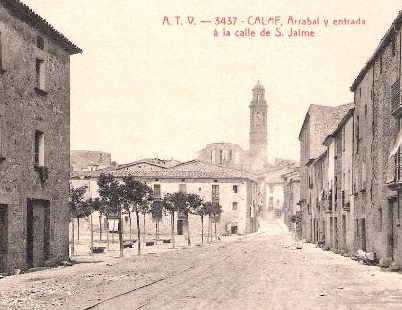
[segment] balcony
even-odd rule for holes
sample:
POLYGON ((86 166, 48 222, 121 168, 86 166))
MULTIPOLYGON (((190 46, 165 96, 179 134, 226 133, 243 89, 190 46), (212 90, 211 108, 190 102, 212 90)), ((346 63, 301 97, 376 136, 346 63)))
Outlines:
POLYGON ((350 207, 349 194, 347 191, 342 191, 342 209, 345 211, 350 211, 350 207))
POLYGON ((395 155, 392 157, 390 157, 389 165, 387 173, 387 182, 385 185, 391 190, 402 190, 402 175, 401 148, 399 148, 395 155))
POLYGON ((400 115, 402 113, 402 109, 400 93, 400 79, 396 79, 398 80, 391 86, 391 114, 396 117, 400 115))

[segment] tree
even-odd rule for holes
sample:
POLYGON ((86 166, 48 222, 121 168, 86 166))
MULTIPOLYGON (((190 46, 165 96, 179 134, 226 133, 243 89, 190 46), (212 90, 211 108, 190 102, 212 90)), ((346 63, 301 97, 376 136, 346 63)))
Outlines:
POLYGON ((121 206, 123 202, 123 188, 115 178, 112 174, 101 174, 98 179, 97 183, 99 188, 98 190, 101 202, 107 205, 106 212, 108 219, 110 214, 118 214, 119 224, 118 226, 119 240, 120 256, 123 256, 123 249, 124 251, 123 242, 122 229, 121 210, 121 206))
POLYGON ((198 207, 195 213, 201 217, 201 221, 202 227, 201 225, 202 231, 202 243, 204 243, 204 217, 209 214, 208 211, 211 207, 212 202, 203 202, 203 204, 198 207))
POLYGON ((196 210, 201 207, 203 202, 203 201, 199 195, 195 194, 187 194, 186 199, 187 202, 185 211, 187 222, 188 243, 189 247, 191 244, 190 237, 189 218, 189 214, 194 214, 198 211, 196 210))
POLYGON ((158 199, 152 202, 150 211, 152 215, 153 219, 155 219, 155 243, 156 245, 158 241, 159 231, 159 222, 162 217, 162 213, 164 208, 164 204, 163 200, 158 199))
POLYGON ((90 218, 91 236, 91 253, 93 253, 94 242, 93 231, 93 222, 92 215, 93 211, 95 211, 102 212, 100 211, 102 208, 102 204, 99 198, 98 197, 94 199, 90 198, 85 202, 88 204, 90 211, 90 218))
POLYGON ((122 189, 123 195, 123 203, 128 207, 135 212, 136 216, 137 228, 137 236, 138 238, 137 243, 138 255, 142 254, 141 253, 141 239, 140 232, 139 213, 142 207, 149 204, 152 199, 152 189, 145 184, 139 181, 135 180, 133 176, 129 175, 130 176, 123 177, 123 185, 122 189))
POLYGON ((163 201, 164 201, 164 209, 171 213, 171 229, 172 247, 175 248, 175 228, 174 230, 175 224, 175 220, 174 216, 176 211, 179 212, 185 208, 186 208, 186 194, 179 192, 175 192, 177 193, 170 193, 166 194, 163 201))
MULTIPOLYGON (((213 215, 214 223, 215 236, 215 240, 217 240, 217 229, 216 225, 217 221, 217 215, 219 218, 222 212, 223 212, 222 207, 219 203, 215 202, 213 202, 212 205, 211 214, 213 215)), ((211 238, 212 240, 212 235, 211 238)))
POLYGON ((71 253, 73 256, 75 251, 74 244, 74 238, 75 240, 74 233, 75 228, 74 225, 74 219, 78 210, 84 202, 84 196, 87 190, 87 186, 81 186, 83 187, 73 188, 75 187, 70 187, 69 196, 69 209, 70 217, 72 221, 72 238, 71 249, 71 253))

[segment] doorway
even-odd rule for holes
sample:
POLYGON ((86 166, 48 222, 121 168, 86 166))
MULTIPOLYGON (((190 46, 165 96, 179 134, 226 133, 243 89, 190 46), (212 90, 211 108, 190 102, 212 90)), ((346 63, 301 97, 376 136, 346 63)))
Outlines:
POLYGON ((0 205, 0 273, 2 272, 6 272, 7 268, 7 263, 8 243, 8 218, 7 205, 1 204, 0 205))
POLYGON ((346 215, 342 215, 342 250, 347 250, 346 245, 346 215))
POLYGON ((177 234, 179 235, 183 235, 183 232, 184 220, 177 220, 177 234))
POLYGON ((49 259, 50 249, 50 202, 46 200, 27 199, 27 232, 26 255, 26 261, 28 268, 43 266, 45 261, 49 259))

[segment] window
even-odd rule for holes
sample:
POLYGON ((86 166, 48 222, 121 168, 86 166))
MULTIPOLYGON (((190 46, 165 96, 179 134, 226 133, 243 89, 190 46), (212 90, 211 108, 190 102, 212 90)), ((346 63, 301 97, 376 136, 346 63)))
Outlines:
POLYGON ((361 88, 359 88, 359 98, 361 98, 361 94, 362 94, 361 88))
POLYGON ((45 67, 44 60, 40 59, 36 59, 36 87, 41 90, 45 90, 45 67))
POLYGON ((233 185, 233 192, 236 193, 238 192, 238 186, 237 185, 233 185))
POLYGON ((44 134, 42 131, 36 130, 35 133, 35 137, 34 152, 35 150, 34 159, 34 165, 37 167, 43 167, 44 165, 44 134))
POLYGON ((221 148, 220 153, 220 163, 223 163, 223 151, 221 148))
POLYGON ((368 109, 367 111, 367 105, 364 106, 365 115, 366 121, 367 119, 367 113, 368 109))
POLYGON ((159 184, 154 184, 154 198, 159 199, 161 198, 161 185, 159 184))
POLYGON ((233 202, 232 205, 232 210, 234 210, 234 211, 238 209, 238 202, 233 202))
POLYGON ((44 38, 42 36, 38 35, 37 36, 37 47, 42 50, 44 50, 44 44, 45 46, 44 38))
POLYGON ((179 184, 179 192, 181 193, 185 193, 183 194, 187 193, 187 191, 186 184, 179 184))
POLYGON ((392 39, 392 56, 395 56, 396 54, 396 48, 395 35, 392 39))
POLYGON ((212 185, 212 196, 211 198, 212 202, 218 202, 219 204, 219 185, 212 185))

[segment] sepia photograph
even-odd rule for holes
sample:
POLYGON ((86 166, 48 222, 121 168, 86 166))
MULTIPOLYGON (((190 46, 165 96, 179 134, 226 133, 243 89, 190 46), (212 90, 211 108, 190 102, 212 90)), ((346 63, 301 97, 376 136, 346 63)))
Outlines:
POLYGON ((230 309, 293 310, 402 310, 402 99, 401 95, 402 37, 402 2, 398 0, 285 0, 163 1, 159 0, 0 0, 0 310, 133 310, 230 309))

